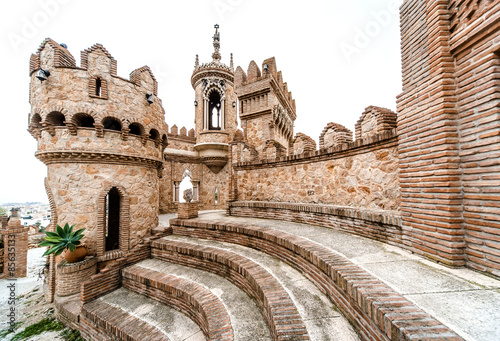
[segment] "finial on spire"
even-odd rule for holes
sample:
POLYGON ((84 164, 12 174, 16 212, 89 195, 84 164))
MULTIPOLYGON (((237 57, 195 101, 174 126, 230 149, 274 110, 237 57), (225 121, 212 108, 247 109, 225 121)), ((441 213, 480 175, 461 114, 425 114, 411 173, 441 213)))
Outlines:
POLYGON ((230 53, 230 66, 231 70, 234 70, 233 57, 233 53, 230 53))
POLYGON ((213 61, 218 62, 220 62, 221 56, 219 51, 220 47, 220 33, 218 32, 219 26, 220 25, 216 24, 214 25, 215 31, 215 35, 214 33, 213 39, 214 53, 212 54, 213 60, 213 61))
POLYGON ((196 70, 199 66, 199 58, 198 54, 196 54, 195 63, 195 68, 196 70))

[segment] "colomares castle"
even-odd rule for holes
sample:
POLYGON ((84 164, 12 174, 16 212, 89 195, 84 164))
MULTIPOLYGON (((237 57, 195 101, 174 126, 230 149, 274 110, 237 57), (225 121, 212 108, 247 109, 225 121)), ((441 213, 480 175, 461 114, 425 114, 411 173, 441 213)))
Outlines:
POLYGON ((220 292, 227 291, 176 273, 178 266, 221 277, 251 298, 265 331, 264 340, 327 340, 316 335, 293 293, 283 287, 287 282, 269 274, 267 267, 247 258, 256 250, 289 266, 336 306, 360 340, 462 340, 460 336, 372 274, 321 244, 289 231, 273 229, 273 222, 305 223, 321 230, 338 231, 397 247, 419 257, 453 268, 471 269, 494 279, 500 278, 500 2, 491 0, 406 0, 400 9, 403 92, 397 95, 397 112, 374 105, 366 108, 353 128, 327 121, 318 131, 319 145, 296 126, 296 101, 286 82, 287 70, 279 70, 281 55, 235 67, 232 55, 220 55, 221 31, 215 24, 211 61, 192 56, 195 70, 185 70, 193 89, 192 113, 195 129, 166 125, 165 117, 173 121, 157 96, 159 84, 148 66, 138 67, 126 78, 117 76, 117 58, 99 43, 81 52, 79 64, 66 46, 47 37, 31 57, 28 129, 38 145, 36 157, 47 166, 45 185, 52 212, 51 231, 67 222, 83 229, 88 255, 82 262, 67 263, 51 254, 44 287, 46 299, 55 303, 57 317, 88 340, 151 340, 168 340, 162 328, 102 298, 124 289, 123 295, 140 295, 187 315, 206 340, 243 340, 246 327, 240 326, 220 292), (267 218, 268 226, 259 226, 234 217, 267 218), (201 211, 224 210, 218 219, 204 220, 201 211), (174 213, 169 221, 161 221, 162 215, 174 213))

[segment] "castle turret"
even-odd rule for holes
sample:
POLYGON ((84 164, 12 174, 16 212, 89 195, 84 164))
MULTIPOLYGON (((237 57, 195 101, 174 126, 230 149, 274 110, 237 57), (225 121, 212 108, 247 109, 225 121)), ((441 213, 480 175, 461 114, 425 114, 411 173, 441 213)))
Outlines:
POLYGON ((102 45, 97 44, 81 53, 81 67, 76 66, 75 59, 65 46, 47 38, 30 60, 30 94, 31 112, 29 116, 29 130, 39 143, 36 157, 46 164, 48 169, 46 186, 54 218, 52 228, 57 224, 77 224, 77 228, 86 228, 84 241, 88 245, 90 254, 96 256, 100 262, 120 257, 139 244, 149 235, 151 228, 157 227, 159 199, 158 195, 159 179, 163 165, 162 153, 167 143, 166 127, 163 108, 157 94, 157 83, 148 66, 133 70, 129 80, 117 76, 117 62, 102 45))
POLYGON ((291 148, 294 132, 293 128, 296 117, 295 101, 292 97, 292 93, 288 91, 287 83, 283 82, 282 73, 277 71, 275 58, 271 57, 262 63, 262 73, 255 61, 250 62, 247 73, 238 65, 235 74, 235 89, 239 102, 239 113, 244 134, 244 140, 255 147, 260 156, 266 158, 265 151, 269 145, 277 146, 281 150, 288 154, 292 152, 291 148))
POLYGON ((191 82, 195 92, 195 121, 197 137, 195 149, 199 154, 201 161, 205 164, 215 173, 219 172, 228 161, 228 147, 233 138, 237 128, 236 103, 236 96, 234 90, 234 75, 231 55, 230 67, 221 62, 220 47, 220 34, 218 30, 219 26, 215 25, 215 33, 213 37, 214 51, 212 55, 212 62, 200 64, 196 56, 195 69, 191 78, 191 82))

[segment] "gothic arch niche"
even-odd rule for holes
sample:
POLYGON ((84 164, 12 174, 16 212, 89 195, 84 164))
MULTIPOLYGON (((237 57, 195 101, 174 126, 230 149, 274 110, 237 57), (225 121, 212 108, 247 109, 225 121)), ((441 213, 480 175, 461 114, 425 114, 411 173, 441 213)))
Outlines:
POLYGON ((209 130, 221 130, 221 115, 222 117, 221 108, 221 97, 218 91, 214 91, 216 90, 210 92, 208 104, 209 104, 209 111, 208 120, 209 130))
POLYGON ((204 130, 224 130, 225 112, 225 84, 223 80, 211 80, 206 83, 206 87, 203 95, 204 101, 204 130))
POLYGON ((108 260, 120 257, 122 253, 129 250, 129 232, 130 228, 129 215, 129 207, 130 209, 129 199, 124 190, 117 186, 110 186, 102 193, 98 200, 98 215, 97 238, 97 254, 99 261, 108 260))

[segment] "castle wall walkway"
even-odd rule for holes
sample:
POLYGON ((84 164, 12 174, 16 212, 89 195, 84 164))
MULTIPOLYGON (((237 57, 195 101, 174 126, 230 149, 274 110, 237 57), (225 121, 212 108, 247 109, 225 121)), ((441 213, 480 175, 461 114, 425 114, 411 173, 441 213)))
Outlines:
MULTIPOLYGON (((412 254, 401 248, 333 229, 306 224, 285 221, 253 218, 229 217, 222 211, 208 211, 200 213, 199 218, 190 221, 198 220, 212 222, 258 226, 272 229, 301 237, 325 247, 342 256, 388 285, 406 299, 454 331, 466 340, 500 340, 500 328, 498 324, 500 317, 500 281, 467 269, 452 269, 412 254)), ((174 215, 160 215, 160 225, 167 226, 169 218, 174 218, 174 215)))

